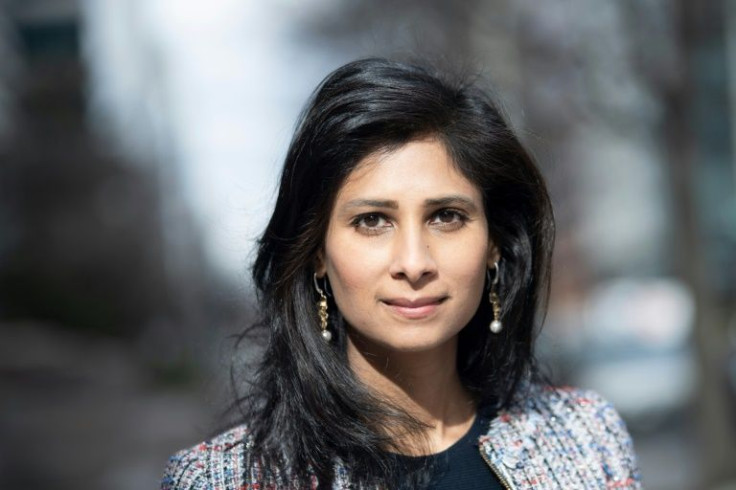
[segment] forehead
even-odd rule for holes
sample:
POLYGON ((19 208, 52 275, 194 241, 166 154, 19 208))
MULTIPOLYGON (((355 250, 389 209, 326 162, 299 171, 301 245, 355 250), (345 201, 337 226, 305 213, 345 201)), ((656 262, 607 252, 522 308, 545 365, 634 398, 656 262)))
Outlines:
POLYGON ((372 198, 391 199, 399 202, 461 194, 481 204, 482 200, 480 189, 460 172, 442 143, 435 139, 412 141, 391 151, 379 151, 364 158, 348 176, 338 192, 336 206, 349 200, 357 198, 372 198))

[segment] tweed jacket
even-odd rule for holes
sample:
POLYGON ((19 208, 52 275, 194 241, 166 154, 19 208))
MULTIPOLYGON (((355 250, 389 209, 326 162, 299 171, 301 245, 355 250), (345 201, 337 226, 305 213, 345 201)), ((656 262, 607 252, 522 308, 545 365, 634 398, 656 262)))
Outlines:
MULTIPOLYGON (((555 388, 534 386, 507 409, 500 411, 490 423, 487 432, 478 441, 480 455, 507 489, 566 489, 641 489, 641 481, 630 437, 623 422, 611 404, 593 392, 567 388, 555 388)), ((246 468, 244 464, 248 444, 246 427, 239 426, 203 443, 178 453, 170 458, 161 486, 161 490, 245 490, 290 488, 289 484, 265 478, 257 468, 246 468)), ((337 464, 333 490, 353 488, 350 482, 350 469, 337 464)), ((317 488, 318 482, 313 477, 313 488, 317 488)))

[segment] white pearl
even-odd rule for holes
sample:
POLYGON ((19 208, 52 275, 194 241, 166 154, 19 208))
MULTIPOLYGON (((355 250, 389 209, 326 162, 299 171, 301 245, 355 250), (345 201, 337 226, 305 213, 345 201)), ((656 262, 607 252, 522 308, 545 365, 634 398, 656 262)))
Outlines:
POLYGON ((325 329, 325 330, 322 331, 322 336, 325 341, 330 342, 332 338, 332 334, 330 331, 325 329))
POLYGON ((490 331, 493 333, 498 333, 502 330, 503 326, 501 322, 497 320, 495 320, 491 322, 490 327, 490 331))

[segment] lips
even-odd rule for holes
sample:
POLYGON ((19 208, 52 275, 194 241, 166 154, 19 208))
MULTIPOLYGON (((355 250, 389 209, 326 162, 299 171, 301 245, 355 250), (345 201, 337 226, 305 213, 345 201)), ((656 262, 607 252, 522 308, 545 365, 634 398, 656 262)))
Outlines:
POLYGON ((438 304, 442 302, 446 297, 442 296, 438 296, 434 297, 427 297, 414 299, 400 298, 385 299, 383 302, 390 305, 395 306, 410 308, 415 308, 424 306, 432 304, 438 304))
POLYGON ((418 319, 427 317, 433 314, 447 298, 446 296, 436 296, 432 297, 426 297, 410 299, 408 298, 391 298, 382 300, 382 303, 386 305, 391 311, 400 316, 411 319, 418 319))

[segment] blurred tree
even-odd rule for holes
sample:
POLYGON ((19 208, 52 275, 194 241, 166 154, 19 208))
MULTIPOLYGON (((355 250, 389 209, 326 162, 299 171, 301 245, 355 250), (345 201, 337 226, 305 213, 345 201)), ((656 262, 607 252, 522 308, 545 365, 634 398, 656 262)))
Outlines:
POLYGON ((693 289, 697 304, 695 339, 700 364, 698 411, 702 446, 701 457, 706 487, 736 479, 736 425, 728 404, 726 369, 728 354, 728 322, 736 312, 736 302, 734 269, 736 216, 731 139, 731 119, 728 89, 725 24, 727 18, 724 1, 694 3, 682 0, 677 3, 675 31, 681 58, 681 73, 670 83, 660 87, 667 98, 667 111, 664 122, 675 213, 679 220, 673 245, 677 253, 676 271, 693 289))
POLYGON ((436 61, 451 64, 475 59, 477 54, 474 50, 476 30, 469 26, 486 29, 489 22, 496 22, 500 27, 508 10, 506 2, 497 0, 471 0, 463 2, 449 2, 445 0, 412 0, 401 2, 394 2, 390 0, 379 0, 368 2, 362 1, 331 4, 320 10, 316 9, 309 14, 302 24, 302 35, 310 39, 323 41, 334 50, 366 55, 413 55, 434 57, 436 61), (488 13, 486 17, 478 16, 479 12, 488 13))
POLYGON ((106 150, 89 134, 85 122, 84 73, 78 59, 78 28, 73 19, 46 20, 21 20, 14 26, 23 63, 16 88, 12 126, 0 149, 3 164, 0 170, 0 181, 4 218, 4 240, 0 266, 0 317, 4 319, 38 319, 75 329, 86 329, 99 333, 132 334, 141 330, 150 319, 171 314, 171 302, 164 275, 156 181, 149 175, 106 150))

